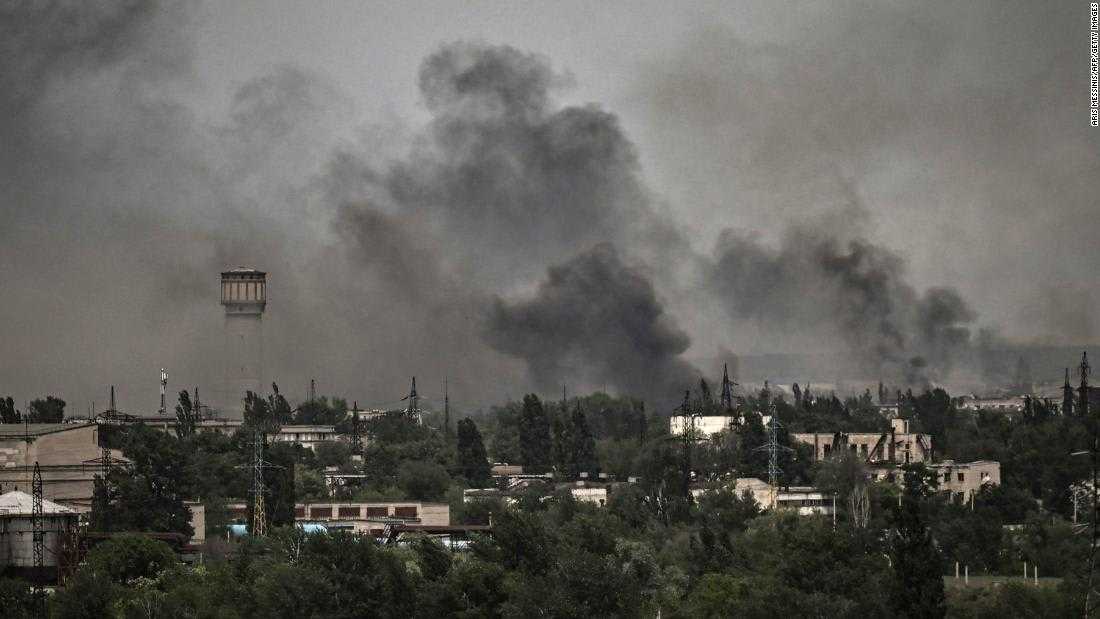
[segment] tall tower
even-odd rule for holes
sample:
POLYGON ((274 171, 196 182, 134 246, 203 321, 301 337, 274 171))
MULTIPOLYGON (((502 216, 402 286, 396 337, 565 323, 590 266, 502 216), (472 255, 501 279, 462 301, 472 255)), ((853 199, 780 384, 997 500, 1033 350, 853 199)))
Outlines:
POLYGON ((221 303, 225 309, 224 356, 224 384, 223 405, 226 411, 238 415, 243 413, 243 401, 246 391, 261 393, 263 348, 262 327, 262 316, 266 306, 266 272, 240 267, 221 273, 221 303))

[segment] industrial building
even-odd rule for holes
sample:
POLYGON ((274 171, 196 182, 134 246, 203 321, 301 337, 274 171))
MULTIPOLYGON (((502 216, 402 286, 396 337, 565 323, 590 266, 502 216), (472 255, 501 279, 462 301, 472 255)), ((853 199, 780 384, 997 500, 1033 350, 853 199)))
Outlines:
MULTIPOLYGON (((102 473, 102 448, 100 444, 100 427, 95 423, 61 424, 0 424, 0 491, 17 490, 30 491, 34 464, 38 463, 42 475, 44 497, 82 512, 90 511, 94 476, 102 473)), ((126 462, 119 450, 111 450, 111 458, 119 462, 126 462)))
POLYGON ((891 420, 891 428, 889 432, 873 433, 791 433, 791 438, 796 442, 813 446, 815 461, 826 459, 836 450, 845 448, 868 463, 887 462, 902 464, 924 462, 929 463, 933 460, 932 435, 910 432, 909 420, 896 418, 891 420))
MULTIPOLYGON (((321 523, 329 531, 342 531, 380 536, 388 525, 401 524, 428 526, 450 526, 450 511, 449 504, 412 501, 392 501, 388 502, 364 502, 298 503, 295 507, 295 521, 301 523, 321 523)), ((244 503, 227 504, 231 515, 243 523, 247 517, 248 505, 244 503)))
POLYGON ((65 557, 70 554, 69 548, 73 543, 73 537, 77 530, 79 517, 76 510, 43 498, 41 504, 40 529, 42 533, 41 574, 36 574, 34 543, 34 499, 31 494, 21 491, 10 491, 0 496, 0 573, 23 577, 33 581, 38 577, 51 581, 57 578, 59 568, 65 557))

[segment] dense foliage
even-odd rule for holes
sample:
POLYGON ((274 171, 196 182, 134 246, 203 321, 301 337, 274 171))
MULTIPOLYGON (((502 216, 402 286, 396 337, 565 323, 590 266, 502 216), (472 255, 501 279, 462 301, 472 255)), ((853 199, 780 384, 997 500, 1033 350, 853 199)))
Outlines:
MULTIPOLYGON (((310 450, 284 443, 268 444, 265 458, 276 466, 264 473, 272 535, 211 548, 203 565, 183 566, 145 538, 125 538, 97 547, 72 580, 48 601, 51 616, 478 617, 661 617, 882 616, 926 617, 1081 616, 1082 572, 1089 546, 1085 527, 1074 525, 1071 486, 1087 477, 1089 460, 1071 455, 1090 447, 1092 428, 1083 419, 1057 415, 1043 402, 1032 402, 1020 416, 965 412, 942 390, 900 395, 899 410, 919 431, 932 432, 939 457, 1000 460, 1003 483, 963 500, 937 491, 937 476, 918 464, 899 471, 905 483, 871 480, 866 463, 844 450, 819 463, 790 437, 795 431, 882 431, 889 427, 868 394, 844 400, 800 386, 792 403, 775 390, 744 395, 725 411, 703 382, 689 397, 689 407, 742 419, 741 423, 714 436, 687 441, 668 435, 668 419, 647 412, 641 402, 600 393, 553 403, 533 395, 458 421, 454 434, 422 423, 400 410, 349 425, 342 400, 320 398, 293 409, 280 395, 248 395, 245 426, 234 437, 188 430, 186 395, 181 393, 179 436, 136 425, 111 439, 126 459, 98 488, 92 526, 109 531, 189 531, 183 499, 201 499, 207 507, 208 536, 217 538, 228 519, 224 502, 248 497, 253 434, 296 421, 332 421, 363 433, 361 454, 344 441, 310 450), (332 534, 306 535, 292 526, 294 501, 409 499, 450 502, 452 523, 493 524, 492 536, 477 536, 466 550, 453 551, 428 538, 409 538, 399 545, 381 545, 371 538, 332 534), (836 518, 769 512, 731 488, 735 477, 767 477, 766 428, 759 410, 772 414, 782 423, 775 431, 781 451, 782 484, 813 484, 836 497, 836 518), (552 473, 555 482, 514 492, 510 505, 498 499, 464 503, 462 490, 492 485, 490 461, 524 465, 525 471, 552 473), (614 481, 605 506, 576 501, 569 490, 577 479, 602 473, 614 481), (952 578, 957 563, 974 578, 1018 577, 1001 587, 964 586, 952 578), (1018 578, 1025 563, 1056 580, 1024 585, 1018 578), (323 475, 332 471, 355 473, 345 485, 328 488, 323 475)), ((32 613, 42 603, 19 580, 0 581, 0 599, 13 617, 32 613)))

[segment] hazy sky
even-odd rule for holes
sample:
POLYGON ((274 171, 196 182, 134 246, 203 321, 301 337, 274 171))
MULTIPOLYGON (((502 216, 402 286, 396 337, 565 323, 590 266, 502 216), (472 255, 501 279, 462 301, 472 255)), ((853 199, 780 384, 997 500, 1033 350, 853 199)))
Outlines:
MULTIPOLYGON (((414 372, 432 389, 448 374, 458 400, 473 405, 568 381, 583 387, 631 386, 641 379, 612 372, 625 355, 648 361, 623 368, 699 366, 726 352, 837 350, 859 357, 863 339, 849 336, 851 322, 881 309, 876 300, 841 308, 851 291, 888 278, 877 291, 915 308, 933 306, 927 288, 949 287, 961 303, 942 328, 993 329, 1009 342, 1095 344, 1099 339, 1099 130, 1088 127, 1088 2, 508 2, 150 2, 132 0, 89 7, 81 2, 0 11, 1 59, 0 196, 0 392, 22 399, 57 392, 79 413, 114 381, 129 408, 154 408, 159 367, 168 366, 174 389, 197 385, 215 392, 220 326, 216 271, 244 262, 272 273, 266 370, 296 397, 314 375, 323 390, 372 404, 395 401, 414 372), (520 352, 486 334, 491 306, 515 329, 516 311, 538 326, 583 321, 587 336, 520 352), (589 272, 629 279, 628 303, 573 315, 564 299, 611 287, 586 279, 589 272), (772 276, 785 279, 767 299, 789 324, 721 296, 772 276), (638 330, 660 334, 658 350, 632 351, 617 338, 638 330), (806 287, 819 291, 813 311, 786 311, 806 287), (464 89, 471 65, 504 77, 464 89), (616 329, 638 304, 651 309, 649 322, 616 329), (852 240, 874 247, 869 262, 850 261, 852 240), (560 305, 554 317, 527 315, 548 297, 560 305), (510 224, 491 224, 528 205, 539 210, 510 224), (582 171, 569 167, 577 148, 591 164, 582 171), (838 276, 824 253, 853 268, 838 276), (740 272, 718 273, 734 253, 740 272), (589 253, 600 240, 616 247, 589 253)), ((876 315, 911 354, 931 354, 920 342, 925 314, 893 306, 876 315)))

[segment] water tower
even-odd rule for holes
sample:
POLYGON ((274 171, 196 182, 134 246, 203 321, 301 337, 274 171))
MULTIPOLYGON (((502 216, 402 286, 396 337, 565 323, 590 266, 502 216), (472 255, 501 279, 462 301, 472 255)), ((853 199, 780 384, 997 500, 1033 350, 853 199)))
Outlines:
POLYGON ((223 360, 225 364, 223 405, 227 411, 239 414, 243 409, 243 401, 246 391, 262 392, 262 367, 263 351, 262 318, 266 305, 266 272, 241 267, 221 273, 221 302, 225 311, 225 324, 223 360))

